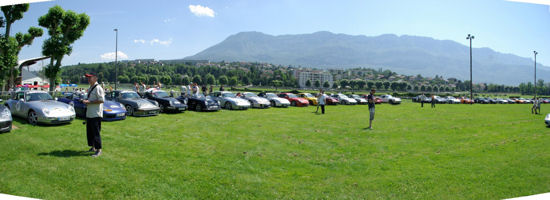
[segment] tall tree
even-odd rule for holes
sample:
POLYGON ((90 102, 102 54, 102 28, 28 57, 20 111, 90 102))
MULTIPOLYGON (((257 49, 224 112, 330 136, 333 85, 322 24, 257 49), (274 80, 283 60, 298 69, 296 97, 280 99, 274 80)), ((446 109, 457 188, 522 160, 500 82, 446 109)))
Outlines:
POLYGON ((314 83, 314 86, 317 88, 319 88, 321 85, 320 81, 318 80, 317 79, 314 83))
POLYGON ((50 81, 50 91, 53 91, 55 87, 57 78, 60 70, 62 60, 65 55, 70 55, 73 49, 72 44, 81 37, 82 37, 85 30, 90 22, 89 16, 84 13, 78 14, 70 10, 65 11, 59 6, 55 6, 50 8, 47 14, 39 18, 39 25, 47 29, 50 36, 51 37, 45 40, 42 49, 42 54, 46 56, 50 56, 50 64, 46 67, 45 72, 46 75, 50 81))
POLYGON ((311 81, 308 79, 305 83, 306 88, 307 87, 311 87, 311 81))
POLYGON ((323 88, 330 88, 330 83, 327 81, 326 80, 323 84, 323 88))
POLYGON ((16 71, 14 69, 17 65, 18 59, 18 55, 23 47, 27 45, 31 45, 34 39, 43 35, 43 30, 39 28, 34 27, 30 27, 27 34, 17 33, 14 37, 10 37, 11 27, 14 22, 23 18, 23 13, 27 11, 29 7, 29 4, 20 4, 16 5, 12 5, 2 6, 1 9, 4 15, 0 27, 4 27, 3 26, 5 22, 5 32, 4 36, 0 40, 0 55, 1 59, 0 64, 0 79, 3 83, 4 78, 9 75, 9 85, 10 87, 14 85, 16 71))
POLYGON ((228 77, 224 75, 220 76, 218 81, 220 85, 227 85, 228 83, 228 77))

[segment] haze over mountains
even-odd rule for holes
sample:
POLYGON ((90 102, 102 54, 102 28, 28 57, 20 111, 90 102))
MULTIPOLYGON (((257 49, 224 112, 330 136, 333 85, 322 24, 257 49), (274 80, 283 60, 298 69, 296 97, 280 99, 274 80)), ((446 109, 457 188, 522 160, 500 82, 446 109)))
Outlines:
MULTIPOLYGON (((450 40, 436 40, 432 38, 406 35, 400 36, 389 34, 374 37, 362 36, 356 36, 326 32, 318 32, 310 34, 288 35, 273 36, 258 32, 242 32, 230 36, 220 43, 184 59, 203 59, 213 61, 235 61, 264 62, 276 64, 320 68, 339 68, 362 67, 390 69, 399 73, 411 75, 420 74, 424 76, 442 75, 447 78, 453 77, 469 81, 469 47, 450 40)), ((510 54, 496 52, 489 48, 473 48, 473 75, 474 83, 482 82, 515 85, 524 82, 533 81, 533 60, 510 54)), ((537 79, 550 79, 550 69, 538 63, 537 68, 537 79)))

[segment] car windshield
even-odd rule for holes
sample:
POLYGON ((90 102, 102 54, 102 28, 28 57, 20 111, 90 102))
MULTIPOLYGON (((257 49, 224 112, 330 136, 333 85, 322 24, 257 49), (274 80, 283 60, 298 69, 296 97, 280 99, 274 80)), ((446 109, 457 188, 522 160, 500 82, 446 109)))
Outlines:
POLYGON ((294 94, 288 94, 288 97, 291 98, 299 98, 294 94))
MULTIPOLYGON (((386 98, 392 98, 392 96, 390 95, 386 95, 386 98)), ((436 95, 436 97, 437 97, 437 96, 436 95)))
POLYGON ((303 95, 309 98, 314 98, 314 96, 313 95, 309 93, 306 93, 303 95))
POLYGON ((47 93, 29 93, 26 97, 26 101, 34 101, 47 100, 51 100, 53 99, 52 96, 47 93))
POLYGON ((156 91, 158 92, 154 92, 154 96, 158 98, 168 98, 171 96, 167 95, 169 94, 163 91, 156 91))
POLYGON ((121 93, 122 97, 122 99, 136 99, 141 97, 136 93, 134 92, 123 92, 125 93, 121 93))
POLYGON ((223 93, 222 96, 225 97, 234 97, 232 98, 236 97, 236 94, 232 93, 223 93))
POLYGON ((206 98, 203 94, 196 94, 192 96, 195 98, 200 98, 198 99, 206 98))
POLYGON ((272 93, 267 93, 266 96, 268 98, 275 98, 278 96, 272 93))
POLYGON ((352 95, 353 98, 360 98, 360 96, 358 95, 352 95))
POLYGON ((248 98, 254 97, 258 97, 256 94, 252 93, 245 93, 244 96, 248 98))

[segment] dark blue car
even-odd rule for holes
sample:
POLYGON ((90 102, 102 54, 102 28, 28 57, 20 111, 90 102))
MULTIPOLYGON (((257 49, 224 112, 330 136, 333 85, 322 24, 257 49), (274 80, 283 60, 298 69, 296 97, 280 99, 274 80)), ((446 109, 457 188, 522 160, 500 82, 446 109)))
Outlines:
MULTIPOLYGON (((58 101, 66 103, 74 107, 75 112, 76 116, 80 117, 85 118, 86 114, 86 105, 80 101, 87 98, 87 93, 81 93, 65 92, 63 97, 58 99, 58 101)), ((117 102, 111 101, 106 100, 103 105, 103 116, 102 121, 109 121, 124 120, 126 117, 126 110, 123 105, 117 102)))

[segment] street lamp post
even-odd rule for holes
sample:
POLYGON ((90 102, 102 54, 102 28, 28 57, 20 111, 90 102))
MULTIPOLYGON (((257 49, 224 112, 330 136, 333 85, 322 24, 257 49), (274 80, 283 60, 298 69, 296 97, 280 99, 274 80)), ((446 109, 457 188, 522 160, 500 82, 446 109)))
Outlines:
POLYGON ((534 63, 534 89, 535 87, 534 99, 536 100, 537 91, 536 78, 536 57, 538 53, 537 51, 533 51, 534 53, 534 60, 535 58, 534 63))
POLYGON ((118 30, 116 27, 114 30, 116 34, 115 49, 115 90, 117 90, 118 81, 118 77, 117 62, 118 46, 118 30))
POLYGON ((472 41, 474 38, 474 36, 470 34, 468 34, 467 38, 470 42, 470 98, 471 96, 470 100, 473 101, 473 90, 472 73, 472 41))

